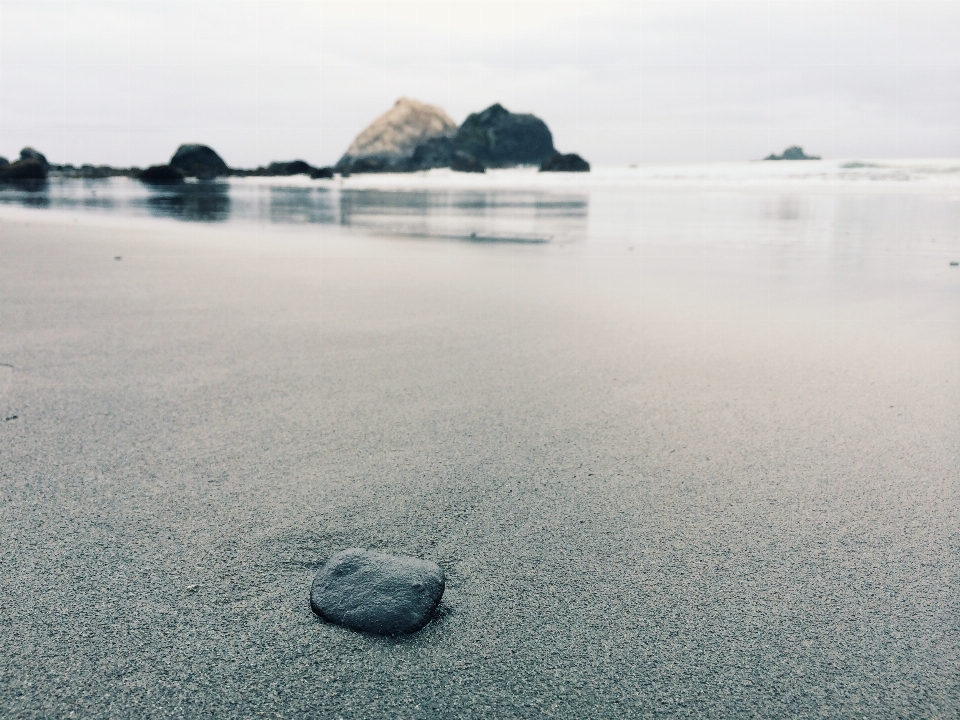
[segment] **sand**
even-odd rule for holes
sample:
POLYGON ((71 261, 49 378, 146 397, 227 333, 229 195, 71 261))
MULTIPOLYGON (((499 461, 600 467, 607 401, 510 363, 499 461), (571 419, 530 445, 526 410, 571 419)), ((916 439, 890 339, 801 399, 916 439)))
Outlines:
POLYGON ((934 717, 960 712, 960 291, 960 273, 935 252, 832 255, 822 248, 510 246, 342 236, 329 229, 205 227, 166 223, 59 222, 28 213, 0 220, 0 360, 5 388, 0 429, 0 715, 7 717, 786 717, 934 717), (311 578, 331 553, 357 546, 430 558, 447 571, 447 588, 438 617, 420 633, 404 639, 373 638, 321 622, 309 609, 311 578))

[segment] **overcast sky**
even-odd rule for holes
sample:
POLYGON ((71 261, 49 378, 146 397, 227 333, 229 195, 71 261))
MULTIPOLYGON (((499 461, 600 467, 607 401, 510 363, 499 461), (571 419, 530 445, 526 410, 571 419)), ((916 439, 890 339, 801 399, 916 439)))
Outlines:
POLYGON ((458 122, 497 101, 515 112, 532 112, 548 122, 559 150, 579 153, 595 163, 692 162, 753 159, 794 144, 831 158, 960 156, 960 2, 809 0, 618 2, 579 1, 293 2, 282 0, 135 0, 93 1, 0 0, 0 154, 11 157, 29 143, 57 162, 149 165, 166 161, 180 142, 210 143, 232 166, 244 167, 299 157, 317 165, 334 163, 361 129, 403 95, 441 106, 458 122))

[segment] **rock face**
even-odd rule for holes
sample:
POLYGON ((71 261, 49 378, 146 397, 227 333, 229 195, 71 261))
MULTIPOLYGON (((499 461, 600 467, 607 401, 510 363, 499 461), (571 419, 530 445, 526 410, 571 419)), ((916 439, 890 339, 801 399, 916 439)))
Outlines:
POLYGON ((144 183, 156 185, 168 185, 182 183, 184 180, 184 173, 176 167, 169 165, 157 165, 148 168, 139 173, 137 177, 144 183))
POLYGON ((7 166, 10 164, 7 158, 0 156, 0 168, 7 166))
POLYGON ((407 169, 411 171, 427 170, 432 168, 449 167, 453 164, 454 153, 453 138, 445 136, 430 139, 417 146, 407 165, 407 169))
POLYGON ((482 163, 474 156, 461 151, 458 151, 454 153, 450 167, 453 171, 462 172, 485 173, 486 169, 482 163))
POLYGON ((590 164, 577 154, 563 154, 557 153, 542 163, 540 167, 540 172, 590 172, 590 164))
POLYGON ((792 146, 784 150, 784 151, 780 156, 772 154, 763 159, 768 160, 818 160, 822 159, 818 156, 809 156, 804 153, 802 148, 798 146, 792 146))
POLYGON ((552 135, 546 124, 534 115, 511 113, 499 104, 494 104, 482 112, 471 114, 459 128, 454 139, 454 152, 463 152, 474 157, 486 167, 509 167, 521 165, 539 165, 557 153, 553 145, 552 135))
POLYGON ((410 557, 393 556, 355 548, 342 551, 330 558, 314 579, 311 590, 311 607, 315 613, 326 620, 355 630, 382 635, 396 635, 409 633, 420 629, 428 622, 444 591, 445 577, 442 569, 433 562, 410 557))
POLYGON ((231 171, 221 157, 210 147, 198 144, 184 144, 179 147, 170 161, 170 165, 182 171, 185 176, 206 179, 229 175, 231 171))
POLYGON ((34 160, 44 167, 45 171, 49 171, 51 167, 45 156, 43 154, 31 147, 24 147, 20 153, 20 161, 34 160))
POLYGON ((14 163, 10 163, 0 168, 0 181, 22 181, 45 180, 48 174, 48 167, 40 161, 34 158, 20 159, 14 163))
POLYGON ((400 98, 393 107, 360 133, 334 168, 339 172, 367 172, 406 171, 412 169, 411 159, 417 147, 437 138, 451 138, 457 131, 456 123, 440 108, 406 98, 400 98))

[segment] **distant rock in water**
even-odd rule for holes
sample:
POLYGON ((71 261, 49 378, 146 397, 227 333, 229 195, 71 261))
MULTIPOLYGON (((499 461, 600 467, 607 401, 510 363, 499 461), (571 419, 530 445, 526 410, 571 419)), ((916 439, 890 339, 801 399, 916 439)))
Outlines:
POLYGON ((210 179, 231 174, 230 170, 221 157, 210 147, 199 144, 183 144, 177 150, 169 164, 183 172, 185 176, 203 179, 210 179))
POLYGON ((577 154, 563 154, 557 153, 542 163, 540 167, 540 172, 590 172, 590 164, 577 154))
POLYGON ((49 171, 51 167, 45 156, 34 148, 28 146, 23 148, 20 153, 20 161, 34 160, 43 166, 45 170, 49 171))
POLYGON ((34 181, 39 180, 45 180, 48 175, 48 167, 38 159, 32 158, 18 160, 0 167, 0 182, 34 181))
POLYGON ((157 165, 149 167, 138 174, 138 179, 145 183, 155 185, 170 185, 184 182, 184 173, 179 169, 171 165, 157 165))
POLYGON ((820 156, 809 156, 804 153, 802 148, 798 146, 790 146, 780 155, 772 154, 763 159, 776 161, 783 160, 820 160, 820 156))
POLYGON ((459 128, 454 139, 454 152, 463 152, 474 157, 486 167, 509 167, 521 165, 539 165, 556 154, 550 130, 543 121, 531 114, 513 114, 497 103, 482 112, 471 114, 459 128))
POLYGON ((454 171, 458 172, 485 173, 486 169, 482 163, 474 156, 461 151, 454 153, 450 167, 454 171))
MULTIPOLYGON (((338 172, 350 173, 408 171, 415 168, 411 161, 417 147, 437 138, 452 138, 457 132, 456 123, 439 107, 429 105, 407 98, 400 98, 395 105, 360 133, 334 168, 338 172)), ((425 158, 419 161, 421 165, 430 164, 425 158)), ((444 164, 449 165, 448 155, 444 164)))
POLYGON ((243 177, 285 177, 299 175, 306 175, 313 179, 333 177, 333 169, 329 167, 317 168, 302 160, 274 162, 265 167, 259 167, 253 170, 245 169, 232 169, 230 174, 243 177))
POLYGON ((272 162, 265 170, 264 175, 273 176, 292 176, 300 174, 310 175, 314 168, 303 160, 296 160, 288 162, 272 162))

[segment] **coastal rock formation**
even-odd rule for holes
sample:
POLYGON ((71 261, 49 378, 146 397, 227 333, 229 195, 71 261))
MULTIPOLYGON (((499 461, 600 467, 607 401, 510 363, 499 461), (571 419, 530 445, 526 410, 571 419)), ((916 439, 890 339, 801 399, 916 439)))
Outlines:
POLYGON ((557 153, 542 163, 540 167, 540 172, 590 172, 590 164, 577 154, 563 154, 557 153))
POLYGON ((781 160, 820 160, 820 156, 810 156, 806 155, 801 147, 797 146, 792 146, 784 150, 784 151, 781 155, 771 154, 763 159, 776 161, 781 160))
POLYGON ((457 131, 457 125, 441 108, 429 105, 407 98, 400 98, 395 105, 359 134, 335 167, 337 172, 370 172, 403 171, 413 169, 411 160, 418 146, 438 138, 451 138, 457 131))
POLYGON ((395 556, 354 548, 342 551, 333 556, 316 575, 311 588, 311 607, 315 613, 326 620, 355 630, 382 635, 395 635, 413 632, 424 626, 439 603, 445 587, 445 577, 441 568, 432 562, 416 558, 395 556))
POLYGON ((48 174, 48 167, 38 159, 32 158, 28 158, 9 163, 0 168, 0 182, 33 181, 46 179, 48 174))
POLYGON ((184 173, 179 169, 171 165, 157 165, 146 168, 136 176, 144 183, 156 185, 168 185, 182 183, 184 180, 184 173))
POLYGON ((51 167, 45 156, 34 148, 28 146, 23 148, 20 153, 20 161, 35 160, 48 172, 51 168, 51 167))
POLYGON ((229 175, 231 171, 221 157, 210 147, 199 144, 184 144, 179 147, 170 161, 170 165, 182 171, 185 176, 206 179, 229 175))
POLYGON ((486 167, 509 167, 521 165, 539 165, 557 153, 553 145, 552 135, 546 124, 534 115, 511 113, 499 104, 494 104, 482 112, 471 114, 459 128, 454 139, 454 152, 463 152, 474 157, 486 167))
POLYGON ((7 158, 0 156, 0 168, 4 167, 10 164, 7 158))

